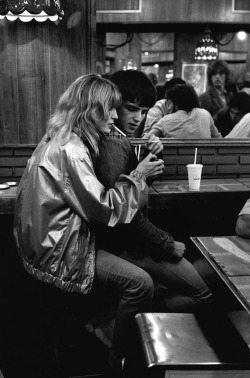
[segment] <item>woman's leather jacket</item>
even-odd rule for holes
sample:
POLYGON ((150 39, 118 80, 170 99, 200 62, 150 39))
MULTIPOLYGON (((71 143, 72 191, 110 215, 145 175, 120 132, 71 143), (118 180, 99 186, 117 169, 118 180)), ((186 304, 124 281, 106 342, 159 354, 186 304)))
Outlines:
POLYGON ((85 293, 89 293, 94 279, 95 263, 95 225, 102 224, 113 226, 119 223, 126 223, 130 222, 138 209, 143 207, 147 201, 148 188, 144 180, 138 178, 133 172, 129 175, 121 175, 112 189, 106 191, 95 175, 89 150, 77 134, 72 133, 71 139, 64 145, 60 145, 55 139, 50 140, 45 136, 38 146, 29 160, 17 190, 14 225, 14 234, 18 250, 26 270, 38 279, 54 285, 64 290, 85 293))

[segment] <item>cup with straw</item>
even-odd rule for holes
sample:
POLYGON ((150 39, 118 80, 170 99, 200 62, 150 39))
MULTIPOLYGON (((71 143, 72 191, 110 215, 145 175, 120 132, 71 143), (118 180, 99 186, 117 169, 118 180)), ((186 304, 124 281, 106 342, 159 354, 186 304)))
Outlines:
POLYGON ((197 148, 195 148, 194 161, 194 163, 193 164, 189 164, 187 165, 188 175, 189 189, 192 190, 200 190, 201 176, 203 165, 201 164, 197 164, 197 148))

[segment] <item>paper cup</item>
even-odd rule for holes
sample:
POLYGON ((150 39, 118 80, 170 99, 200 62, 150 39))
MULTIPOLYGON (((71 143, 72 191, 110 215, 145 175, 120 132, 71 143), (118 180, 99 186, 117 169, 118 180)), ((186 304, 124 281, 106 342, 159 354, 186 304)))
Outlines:
POLYGON ((200 188, 201 176, 203 165, 201 164, 189 164, 187 165, 188 173, 189 189, 192 190, 199 190, 200 188))

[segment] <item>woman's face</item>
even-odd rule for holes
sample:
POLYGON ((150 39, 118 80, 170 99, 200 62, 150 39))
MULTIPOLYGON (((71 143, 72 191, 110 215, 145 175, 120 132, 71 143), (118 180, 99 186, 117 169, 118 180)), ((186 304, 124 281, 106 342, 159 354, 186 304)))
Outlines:
POLYGON ((97 126, 101 132, 106 133, 110 133, 110 132, 112 128, 113 123, 114 125, 114 120, 118 118, 116 109, 111 109, 109 112, 108 118, 107 121, 102 123, 103 124, 97 125, 97 126))

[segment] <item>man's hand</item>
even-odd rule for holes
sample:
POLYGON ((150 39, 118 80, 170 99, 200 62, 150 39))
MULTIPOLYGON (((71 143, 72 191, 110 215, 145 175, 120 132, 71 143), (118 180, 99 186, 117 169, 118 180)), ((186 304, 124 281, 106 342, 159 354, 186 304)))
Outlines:
POLYGON ((247 214, 243 214, 239 216, 237 220, 235 230, 237 235, 242 236, 240 237, 250 238, 250 215, 247 214))
POLYGON ((185 244, 181 242, 175 241, 174 242, 174 247, 173 256, 177 259, 175 260, 180 260, 183 256, 185 252, 186 248, 185 244))
POLYGON ((143 139, 147 139, 146 146, 146 147, 151 153, 156 154, 160 153, 163 149, 164 148, 162 143, 158 136, 156 136, 153 134, 145 134, 143 137, 143 139))
POLYGON ((164 163, 164 161, 160 159, 157 159, 156 155, 154 155, 151 153, 149 153, 138 165, 136 169, 136 170, 141 172, 141 173, 147 177, 158 175, 163 173, 164 163))

